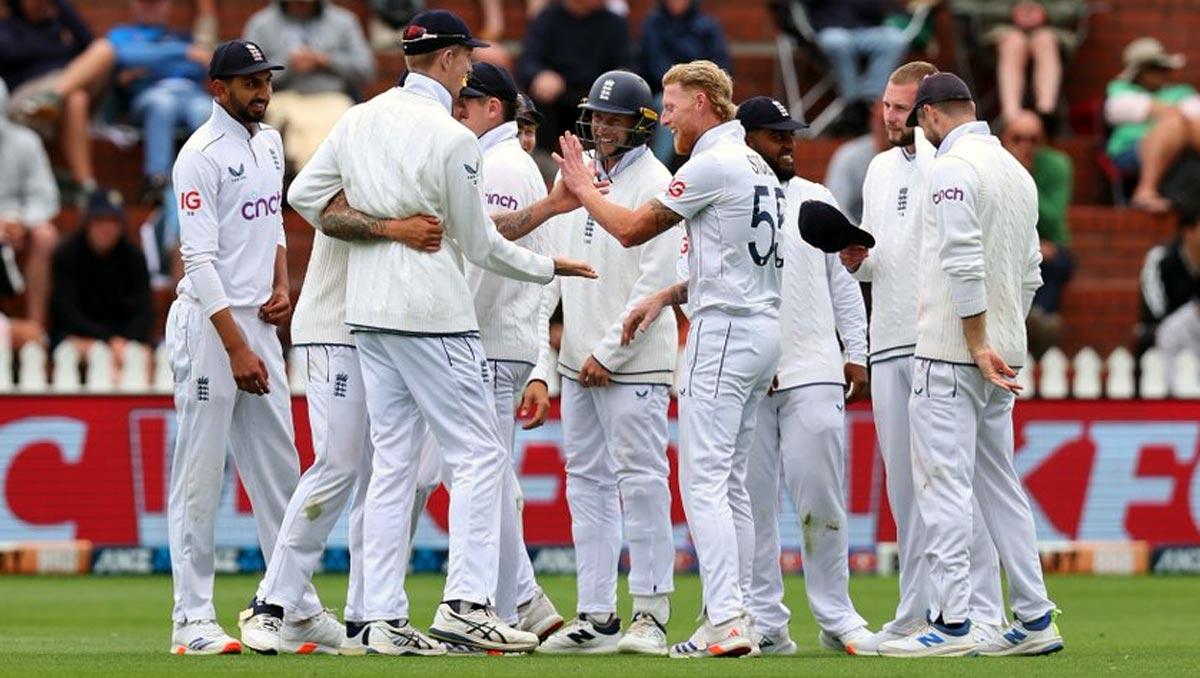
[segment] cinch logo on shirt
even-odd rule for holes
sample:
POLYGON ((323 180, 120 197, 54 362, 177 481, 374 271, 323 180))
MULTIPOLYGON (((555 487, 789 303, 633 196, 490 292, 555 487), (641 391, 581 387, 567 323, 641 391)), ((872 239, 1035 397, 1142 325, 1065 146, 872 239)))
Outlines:
POLYGON ((682 196, 686 189, 686 184, 678 179, 672 181, 668 188, 668 194, 674 198, 678 198, 682 196))
POLYGON ((200 209, 202 204, 199 192, 195 190, 187 190, 180 193, 180 204, 186 211, 193 212, 200 209))
POLYGON ((517 210, 519 204, 516 198, 512 196, 495 193, 488 193, 486 196, 486 203, 490 206, 496 206, 513 211, 517 210))
POLYGON ((943 200, 948 201, 960 201, 964 200, 964 193, 961 188, 951 187, 934 192, 932 199, 935 205, 940 204, 943 200))
POLYGON ((259 198, 245 202, 241 207, 241 214, 245 220, 251 220, 266 216, 280 213, 281 199, 281 193, 277 193, 267 198, 259 198))

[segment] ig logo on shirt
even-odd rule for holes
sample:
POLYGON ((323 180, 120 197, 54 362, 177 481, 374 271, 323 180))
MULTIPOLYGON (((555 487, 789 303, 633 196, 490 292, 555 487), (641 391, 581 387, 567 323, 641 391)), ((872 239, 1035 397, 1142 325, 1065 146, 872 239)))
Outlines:
POLYGON ((201 208, 202 202, 199 192, 195 190, 187 190, 180 193, 180 205, 189 215, 193 215, 201 208))

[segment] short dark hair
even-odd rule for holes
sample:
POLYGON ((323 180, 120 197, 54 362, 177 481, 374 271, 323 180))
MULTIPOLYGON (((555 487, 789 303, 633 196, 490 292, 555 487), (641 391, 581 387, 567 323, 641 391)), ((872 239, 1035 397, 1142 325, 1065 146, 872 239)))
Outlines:
POLYGON ((946 115, 951 116, 957 116, 969 114, 975 115, 976 110, 974 101, 970 100, 948 100, 929 104, 946 115))
POLYGON ((505 122, 510 122, 515 121, 518 111, 518 102, 515 100, 509 101, 501 99, 502 107, 502 117, 505 122))

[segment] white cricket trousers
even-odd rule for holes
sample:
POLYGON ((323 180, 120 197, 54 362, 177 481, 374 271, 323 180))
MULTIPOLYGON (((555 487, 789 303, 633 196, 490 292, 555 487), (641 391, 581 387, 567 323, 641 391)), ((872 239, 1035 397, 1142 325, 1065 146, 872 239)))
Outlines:
POLYGON ((578 613, 601 615, 617 612, 617 574, 623 540, 622 522, 630 551, 629 590, 634 597, 663 595, 673 591, 674 545, 670 515, 669 463, 667 458, 669 389, 664 385, 638 385, 611 383, 606 387, 585 388, 571 378, 562 379, 561 408, 567 482, 566 495, 570 511, 577 572, 578 613))
POLYGON ((867 625, 855 609, 848 593, 848 540, 845 504, 845 410, 843 386, 829 383, 803 386, 769 394, 759 407, 754 446, 749 464, 748 483, 754 520, 755 550, 752 582, 747 606, 759 631, 773 635, 786 631, 791 613, 783 603, 784 589, 780 566, 779 501, 781 480, 787 490, 800 522, 803 539, 801 546, 806 594, 813 617, 822 630, 836 636, 867 625))
POLYGON ((685 512, 699 564, 705 610, 710 624, 722 624, 746 611, 744 594, 749 591, 754 551, 754 526, 746 483, 748 465, 758 407, 772 381, 778 363, 780 331, 777 318, 764 315, 734 316, 706 309, 693 316, 689 330, 679 404, 680 448, 680 486, 685 512))
POLYGON ((350 346, 324 344, 299 347, 307 372, 306 399, 315 454, 314 463, 302 475, 285 513, 273 556, 258 590, 257 598, 283 607, 288 620, 306 620, 322 612, 320 602, 305 597, 331 531, 352 496, 350 554, 351 570, 345 618, 355 621, 362 598, 361 537, 362 505, 371 468, 371 455, 364 387, 356 349, 350 346))
POLYGON ((490 605, 497 586, 501 497, 508 465, 507 454, 497 434, 490 369, 477 334, 445 336, 418 336, 366 331, 355 334, 365 386, 374 459, 365 505, 363 553, 366 621, 409 618, 404 582, 417 472, 426 423, 442 450, 450 496, 449 521, 449 563, 443 599, 490 605))
POLYGON ((176 623, 216 619, 213 601, 215 520, 225 474, 226 449, 232 449, 240 476, 251 501, 262 553, 269 562, 273 553, 280 523, 299 476, 299 461, 295 445, 288 383, 276 327, 259 320, 256 307, 230 308, 233 316, 251 349, 267 365, 269 393, 260 396, 237 390, 228 356, 213 324, 194 303, 182 298, 174 301, 169 311, 166 334, 173 372, 177 431, 170 475, 168 526, 174 593, 173 619, 176 623))
MULTIPOLYGON (((915 503, 908 403, 912 393, 914 361, 911 355, 871 364, 871 399, 878 444, 886 471, 886 491, 897 529, 900 595, 894 618, 883 627, 896 633, 909 634, 925 622, 925 612, 930 608, 932 592, 928 564, 925 558, 925 527, 915 503)), ((993 624, 1004 624, 1004 604, 1000 581, 999 559, 977 502, 972 499, 973 513, 970 558, 971 595, 968 610, 972 620, 993 624)))
POLYGON ((917 505, 925 525, 925 546, 932 587, 929 617, 950 624, 965 622, 969 618, 972 589, 969 554, 976 500, 1006 571, 1013 612, 1020 620, 1033 620, 1054 609, 1054 604, 1048 599, 1037 549, 1034 523, 1029 504, 1013 464, 1014 445, 1012 415, 1015 395, 986 381, 977 367, 917 358, 913 376, 913 394, 908 403, 912 429, 913 469, 917 505))

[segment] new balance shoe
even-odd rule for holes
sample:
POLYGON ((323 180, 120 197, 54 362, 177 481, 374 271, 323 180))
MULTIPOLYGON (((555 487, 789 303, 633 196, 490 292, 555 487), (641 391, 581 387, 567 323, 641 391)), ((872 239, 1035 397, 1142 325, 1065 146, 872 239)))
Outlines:
POLYGON ((301 621, 285 621, 280 634, 280 650, 285 653, 300 654, 340 654, 343 643, 344 627, 328 609, 315 616, 301 621))
POLYGON ((549 637, 538 647, 537 652, 545 654, 616 654, 619 650, 621 620, 612 614, 607 621, 601 622, 586 614, 581 614, 578 618, 549 637))
POLYGON ((405 620, 401 623, 398 619, 391 621, 376 621, 369 623, 364 631, 366 642, 366 653, 395 656, 438 656, 447 654, 446 648, 439 642, 425 635, 405 620))
POLYGON ((173 631, 171 653, 181 655, 201 655, 240 654, 242 650, 241 643, 227 634, 214 620, 198 620, 175 625, 173 631))
POLYGON ((979 646, 978 654, 982 656, 1021 656, 1050 654, 1064 649, 1063 639, 1054 620, 1057 609, 1036 620, 1027 623, 1017 620, 993 636, 990 641, 979 646))
POLYGON ((819 632, 818 639, 819 643, 825 648, 835 652, 853 654, 848 648, 852 645, 860 643, 871 637, 872 633, 864 627, 858 627, 849 631, 839 634, 830 633, 823 630, 819 632))
POLYGON ((272 655, 277 654, 280 648, 280 636, 283 623, 283 608, 277 605, 271 605, 254 598, 249 606, 240 613, 238 623, 240 630, 242 644, 260 654, 272 655))
POLYGON ((344 656, 362 656, 367 654, 367 639, 369 635, 367 631, 368 624, 362 622, 350 621, 345 621, 345 631, 341 641, 340 654, 344 656))
POLYGON ((438 606, 429 635, 439 640, 478 648, 484 650, 498 650, 502 652, 529 652, 539 646, 538 637, 532 633, 512 628, 497 616, 492 608, 456 601, 457 609, 445 601, 438 606))
POLYGON ((557 611, 553 604, 540 588, 537 588, 535 593, 531 600, 517 607, 518 619, 517 628, 522 631, 530 632, 538 636, 539 641, 544 641, 563 626, 564 619, 557 611))
POLYGON ((792 655, 796 653, 799 648, 796 644, 790 637, 786 630, 780 633, 769 633, 755 634, 757 641, 757 646, 763 655, 792 655))
POLYGON ((650 612, 638 612, 633 615, 633 620, 629 628, 622 636, 617 644, 617 650, 622 653, 640 654, 658 656, 665 656, 668 651, 665 627, 650 612))
POLYGON ((879 656, 904 658, 950 656, 967 656, 975 653, 977 645, 968 628, 961 630, 961 634, 951 633, 944 627, 929 623, 913 633, 902 638, 881 643, 878 648, 879 656))
POLYGON ((669 656, 673 658, 699 658, 738 657, 750 654, 754 648, 748 616, 744 613, 718 625, 711 624, 705 615, 702 624, 687 641, 673 645, 670 649, 669 656))

